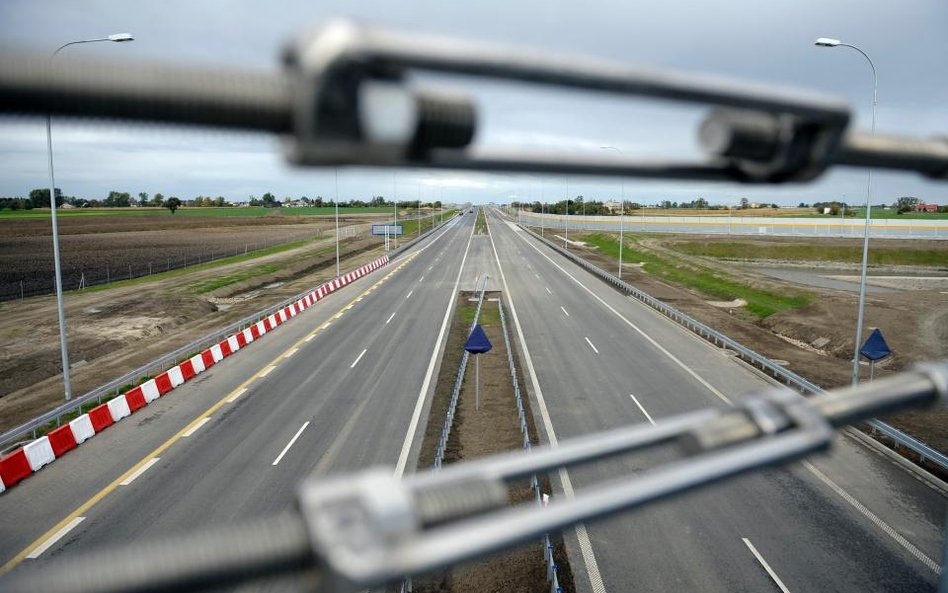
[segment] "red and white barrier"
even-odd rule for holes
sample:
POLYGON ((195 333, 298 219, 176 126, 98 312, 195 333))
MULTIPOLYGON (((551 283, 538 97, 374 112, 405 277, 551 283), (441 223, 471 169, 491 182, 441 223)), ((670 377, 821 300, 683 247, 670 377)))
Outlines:
POLYGON ((69 423, 68 425, 70 428, 77 445, 94 436, 95 432, 88 414, 83 414, 69 423))
POLYGON ((48 436, 43 436, 24 446, 23 448, 30 466, 33 472, 37 471, 42 467, 55 460, 52 448, 50 444, 48 436))
POLYGON ((64 425, 0 458, 0 494, 4 491, 115 423, 147 405, 289 320, 340 288, 387 264, 389 260, 387 256, 383 256, 342 276, 326 282, 300 299, 216 344, 163 373, 102 404, 64 425))

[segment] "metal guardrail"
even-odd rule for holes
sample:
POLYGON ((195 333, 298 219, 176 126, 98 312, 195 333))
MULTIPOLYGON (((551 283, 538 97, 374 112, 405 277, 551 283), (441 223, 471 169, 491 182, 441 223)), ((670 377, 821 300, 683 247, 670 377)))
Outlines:
MULTIPOLYGON (((61 425, 63 417, 69 415, 92 401, 99 403, 119 395, 123 387, 130 385, 137 385, 142 378, 156 375, 178 364, 186 358, 219 342, 226 337, 244 329, 309 294, 314 289, 309 289, 241 319, 189 343, 63 404, 21 425, 6 431, 0 435, 0 452, 17 446, 28 435, 35 440, 38 430, 55 421, 57 426, 61 425)), ((454 218, 431 227, 420 236, 389 253, 390 261, 400 255, 454 218)))
MULTIPOLYGON (((640 290, 543 237, 524 225, 518 225, 535 238, 603 280, 620 290, 632 296, 700 336, 720 347, 733 350, 737 356, 804 394, 821 395, 827 393, 823 388, 803 377, 782 367, 768 358, 640 290)), ((929 461, 948 472, 948 456, 938 450, 882 421, 874 419, 866 422, 869 426, 892 440, 895 449, 901 446, 912 451, 920 457, 922 461, 929 461)))
MULTIPOLYGON (((432 468, 441 469, 452 427, 460 390, 462 386, 470 353, 465 350, 462 356, 452 391, 451 397, 443 426, 436 449, 434 462, 432 468)), ((485 274, 475 314, 469 332, 473 331, 478 321, 483 302, 486 289, 486 284, 489 277, 485 274)))
MULTIPOLYGON (((523 438, 523 444, 524 450, 529 451, 532 446, 517 374, 506 321, 502 299, 498 303, 499 315, 503 332, 509 370, 511 376, 518 413, 518 418, 523 438)), ((559 583, 558 570, 553 553, 554 547, 547 532, 541 540, 544 552, 544 559, 547 565, 546 573, 551 593, 562 593, 563 590, 559 583)), ((542 507, 544 504, 539 481, 535 473, 531 478, 531 486, 534 492, 537 504, 542 507)))

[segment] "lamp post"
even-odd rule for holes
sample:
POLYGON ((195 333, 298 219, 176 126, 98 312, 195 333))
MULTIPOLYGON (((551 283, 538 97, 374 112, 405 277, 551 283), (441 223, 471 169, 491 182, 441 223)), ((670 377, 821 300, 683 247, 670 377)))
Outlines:
MULTIPOLYGON (((862 330, 864 315, 867 273, 867 267, 871 218, 871 205, 872 171, 869 167, 867 177, 866 211, 859 297, 852 374, 852 385, 859 385, 859 352, 862 336, 862 330)), ((876 70, 873 62, 866 52, 854 45, 844 43, 837 39, 825 38, 818 38, 814 44, 820 47, 847 47, 860 53, 869 64, 873 78, 873 95, 871 115, 871 131, 873 135, 875 131, 878 81, 876 70)))
POLYGON ((564 249, 568 249, 568 231, 569 209, 569 181, 567 177, 566 182, 566 202, 565 225, 564 249))
MULTIPOLYGON (((618 277, 621 281, 623 261, 623 241, 624 219, 624 179, 620 186, 621 199, 620 212, 620 230, 619 253, 618 277)), ((612 146, 602 146, 601 148, 605 150, 614 150, 621 155, 622 151, 616 147, 612 146)))
MULTIPOLYGON (((68 401, 72 398, 64 308, 58 227, 51 131, 51 115, 47 115, 46 125, 48 156, 48 166, 50 189, 50 204, 54 257, 55 283, 62 363, 65 400, 68 401)), ((130 33, 111 34, 107 37, 84 40, 71 41, 60 46, 52 53, 50 60, 54 59, 64 48, 73 45, 100 42, 126 42, 135 40, 130 33)))
POLYGON ((334 167, 335 177, 335 196, 334 200, 335 210, 335 232, 336 254, 336 277, 340 276, 340 260, 339 237, 339 210, 338 201, 339 197, 338 190, 338 167, 334 167))

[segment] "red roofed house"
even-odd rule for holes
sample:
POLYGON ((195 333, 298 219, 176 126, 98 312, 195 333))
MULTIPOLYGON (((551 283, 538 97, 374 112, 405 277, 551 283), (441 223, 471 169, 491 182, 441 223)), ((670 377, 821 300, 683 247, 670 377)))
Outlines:
POLYGON ((938 212, 938 204, 917 204, 915 208, 915 212, 938 212))

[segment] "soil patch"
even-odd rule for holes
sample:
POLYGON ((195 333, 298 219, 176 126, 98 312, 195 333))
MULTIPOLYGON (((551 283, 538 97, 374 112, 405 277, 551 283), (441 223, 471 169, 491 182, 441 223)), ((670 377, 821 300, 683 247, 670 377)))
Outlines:
MULTIPOLYGON (((489 300, 501 297, 499 293, 488 293, 482 308, 479 320, 493 346, 493 350, 480 356, 480 398, 476 398, 475 361, 470 359, 460 394, 444 462, 453 463, 512 450, 523 450, 523 444, 497 302, 489 300)), ((536 541, 486 559, 460 566, 444 573, 416 580, 413 590, 425 593, 469 593, 502 592, 545 593, 549 591, 542 545, 536 541)), ((437 444, 476 304, 469 301, 476 294, 463 291, 459 296, 428 421, 418 470, 429 468, 432 464, 437 444)), ((573 591, 572 579, 561 541, 554 546, 562 591, 573 591)), ((531 503, 534 499, 533 491, 527 482, 510 487, 511 504, 531 503)), ((531 438, 535 440, 535 427, 530 423, 531 438)), ((544 481, 543 490, 549 492, 549 485, 544 481)))
MULTIPOLYGON (((287 216, 227 217, 169 216, 110 216, 64 217, 59 221, 63 286, 66 290, 129 279, 190 266, 291 242, 330 236, 334 222, 326 219, 287 216)), ((0 220, 0 301, 53 293, 54 265, 52 251, 51 227, 48 219, 0 220)), ((339 223, 355 228, 362 235, 368 234, 367 218, 351 217, 339 223)))

